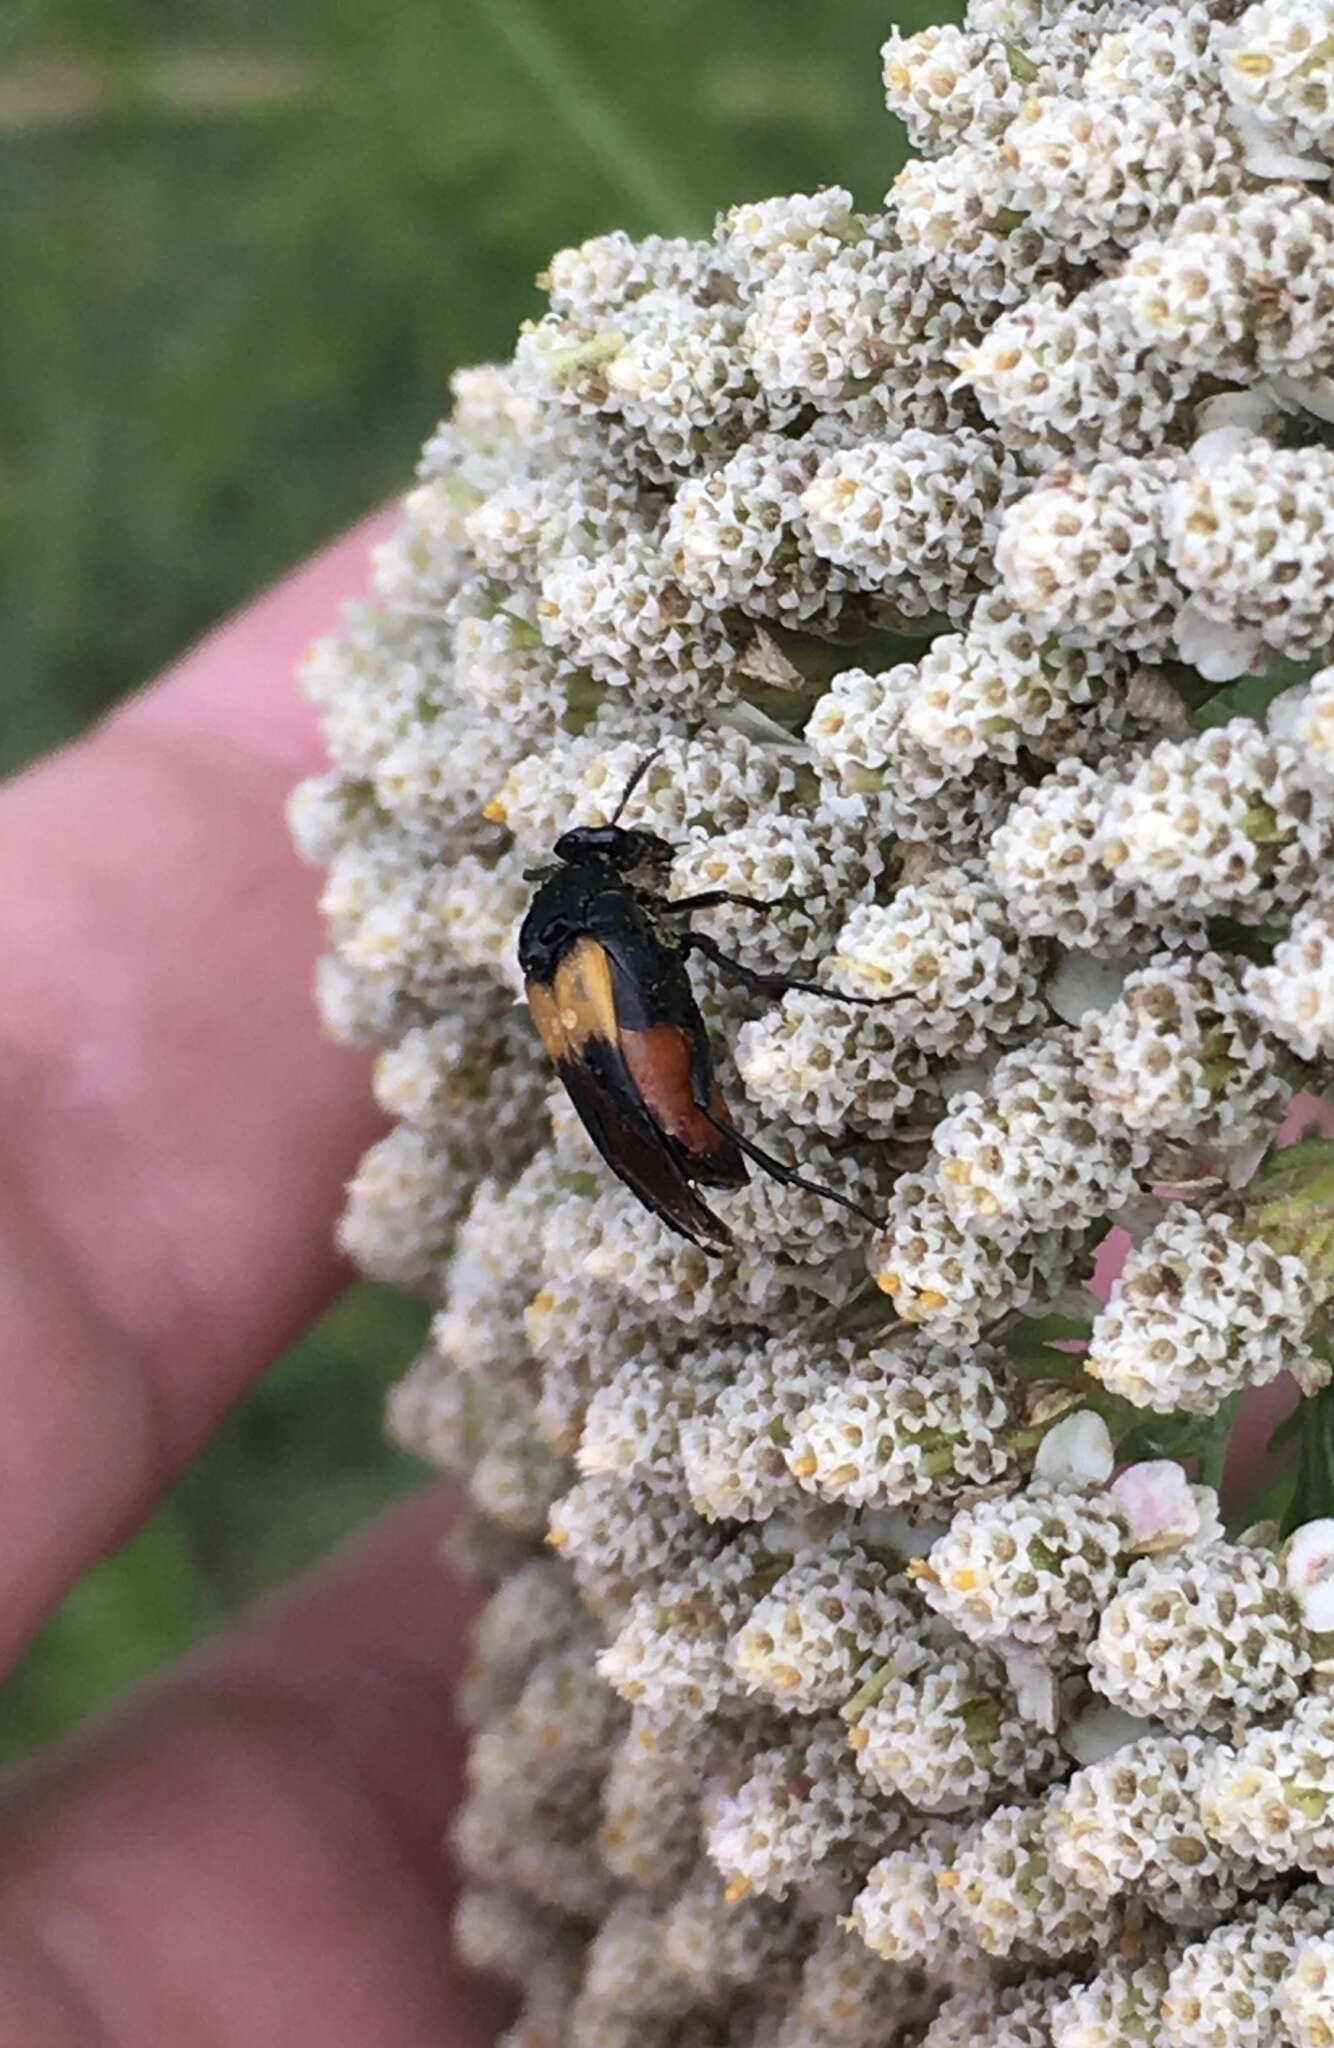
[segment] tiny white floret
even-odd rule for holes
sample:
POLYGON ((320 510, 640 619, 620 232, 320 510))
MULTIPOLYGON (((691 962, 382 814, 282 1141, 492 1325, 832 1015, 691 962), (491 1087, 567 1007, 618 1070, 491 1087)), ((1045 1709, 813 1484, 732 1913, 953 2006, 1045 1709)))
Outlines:
POLYGON ((1129 1547, 1141 1555, 1177 1549, 1199 1537, 1201 1522, 1200 1506, 1181 1466, 1172 1460, 1150 1460, 1131 1465, 1116 1478, 1111 1489, 1131 1525, 1129 1547))
POLYGON ((1298 1604, 1306 1627, 1315 1633, 1334 1632, 1334 1518, 1325 1517, 1310 1522, 1297 1529, 1281 1553, 1286 1583, 1298 1604))
POLYGON ((1111 1478, 1115 1465, 1113 1442, 1106 1422, 1092 1410, 1081 1410, 1066 1416, 1045 1435, 1036 1455, 1034 1469, 1036 1477, 1055 1482, 1102 1484, 1111 1478))

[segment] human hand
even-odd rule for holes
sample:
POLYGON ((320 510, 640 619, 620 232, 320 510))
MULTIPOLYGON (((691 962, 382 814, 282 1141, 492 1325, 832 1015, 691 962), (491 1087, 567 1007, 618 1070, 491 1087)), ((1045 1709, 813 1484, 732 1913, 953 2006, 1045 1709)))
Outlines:
MULTIPOLYGON (((82 742, 0 793, 6 941, 0 996, 0 1478, 7 1546, 0 1596, 0 1674, 79 1575, 136 1529, 241 1391, 340 1285, 331 1232, 341 1185, 375 1130, 363 1063, 318 1041, 309 986, 318 937, 313 884, 288 849, 281 816, 286 789, 320 759, 313 723, 289 682, 296 658, 361 575, 371 526, 346 539, 212 638, 82 742)), ((465 1604, 435 1563, 444 1502, 431 1488, 306 1583, 76 1737, 0 1781, 0 2045, 11 2048, 293 2048, 461 2048, 493 2038, 493 2008, 450 1963, 450 1885, 439 1836, 460 1768, 448 1697, 461 1660, 465 1604)))

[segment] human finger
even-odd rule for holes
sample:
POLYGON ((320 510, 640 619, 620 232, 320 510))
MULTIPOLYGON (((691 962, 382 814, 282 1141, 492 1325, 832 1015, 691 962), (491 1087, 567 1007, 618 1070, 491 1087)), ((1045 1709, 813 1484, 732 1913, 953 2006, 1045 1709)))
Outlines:
POLYGON ((0 1359, 0 1493, 6 1501, 7 1567, 0 1613, 0 1668, 88 1563, 134 1528, 253 1374, 316 1312, 343 1278, 330 1241, 341 1186, 374 1129, 362 1059, 319 1041, 309 993, 319 938, 314 883, 288 848, 281 812, 290 781, 319 758, 315 730, 290 681, 296 651, 331 618, 336 594, 356 583, 376 520, 215 634, 164 679, 75 746, 17 779, 0 797, 0 879, 6 902, 6 968, 0 983, 0 1359))
POLYGON ((326 2048, 467 2048, 493 2039, 498 2007, 450 1958, 451 1880, 439 1837, 458 1788, 460 1749, 448 1712, 463 1653, 466 1597, 443 1577, 432 1555, 443 1515, 442 1492, 432 1489, 252 1621, 82 1734, 0 1783, 0 2037, 56 2048, 129 2048, 150 2040, 224 2048, 283 2048, 308 2039, 326 2048))

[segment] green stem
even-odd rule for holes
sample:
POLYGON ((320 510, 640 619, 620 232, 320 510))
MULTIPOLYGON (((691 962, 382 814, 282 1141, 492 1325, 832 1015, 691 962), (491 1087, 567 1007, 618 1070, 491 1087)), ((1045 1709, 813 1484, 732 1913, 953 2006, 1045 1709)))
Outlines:
POLYGON ((878 1700, 897 1673, 898 1667, 892 1662, 878 1668, 849 1699, 838 1712, 845 1722, 853 1723, 878 1700))
POLYGON ((1241 1396, 1238 1392, 1225 1401, 1211 1421, 1202 1439, 1199 1452, 1198 1481, 1221 1494, 1228 1453, 1241 1403, 1241 1396))
POLYGON ((613 184, 634 201, 648 225, 666 234, 707 223, 709 209, 644 149, 633 128, 623 120, 617 106, 598 81, 587 75, 558 39, 531 0, 489 0, 478 17, 491 24, 519 66, 613 184))

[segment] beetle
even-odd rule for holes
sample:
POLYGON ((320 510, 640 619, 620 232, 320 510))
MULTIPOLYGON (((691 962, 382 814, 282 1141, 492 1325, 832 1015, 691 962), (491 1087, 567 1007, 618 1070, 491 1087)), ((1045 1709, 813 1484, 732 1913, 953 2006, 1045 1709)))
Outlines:
MULTIPOLYGON (((689 924, 689 915, 727 902, 762 911, 772 906, 722 889, 671 899, 632 878, 638 870, 664 875, 674 856, 672 844, 653 833, 625 828, 617 821, 656 755, 650 755, 633 771, 609 825, 573 828, 555 840, 552 863, 525 873, 538 885, 519 932, 518 953, 528 1003, 540 1037, 583 1125, 605 1162, 649 1210, 704 1251, 722 1253, 733 1244, 731 1232, 696 1191, 701 1188, 735 1189, 748 1181, 747 1159, 782 1182, 822 1195, 878 1227, 879 1220, 849 1197, 797 1173, 737 1129, 714 1077, 712 1053, 685 962, 695 952, 744 985, 775 994, 793 989, 831 995, 816 983, 747 967, 689 924)), ((840 995, 838 1000, 873 1005, 878 999, 840 995)))

